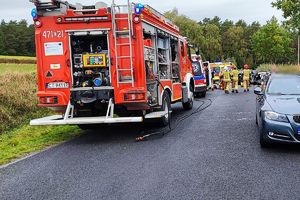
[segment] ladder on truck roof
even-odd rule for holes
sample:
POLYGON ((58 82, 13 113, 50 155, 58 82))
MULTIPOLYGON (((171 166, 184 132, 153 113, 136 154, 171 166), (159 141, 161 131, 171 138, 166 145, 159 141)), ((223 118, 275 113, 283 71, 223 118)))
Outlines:
POLYGON ((112 2, 112 14, 113 30, 114 40, 116 67, 117 79, 117 83, 118 87, 122 84, 131 84, 133 88, 134 86, 134 78, 133 59, 133 55, 132 36, 133 32, 132 21, 132 9, 131 5, 130 0, 127 0, 127 4, 119 5, 116 4, 114 0, 112 2), (118 22, 120 22, 121 21, 127 21, 128 26, 128 30, 119 30, 118 27, 118 22), (125 47, 123 46, 128 46, 129 48, 129 55, 119 55, 120 50, 121 52, 121 47, 125 47), (121 9, 127 9, 127 16, 125 17, 117 17, 117 14, 123 13, 121 13, 121 9), (125 60, 129 61, 129 66, 120 67, 120 63, 122 63, 122 61, 127 61, 125 60), (122 72, 129 72, 130 76, 119 76, 124 73, 122 72), (124 42, 124 38, 128 39, 126 40, 128 41, 124 42))
POLYGON ((67 8, 72 9, 76 9, 76 6, 71 4, 66 1, 58 0, 29 0, 29 2, 31 2, 35 4, 38 10, 53 10, 61 8, 61 4, 66 6, 67 8))

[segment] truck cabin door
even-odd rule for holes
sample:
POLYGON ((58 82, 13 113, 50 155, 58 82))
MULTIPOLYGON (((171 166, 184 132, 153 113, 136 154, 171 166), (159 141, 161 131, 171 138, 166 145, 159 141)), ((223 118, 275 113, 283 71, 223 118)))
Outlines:
POLYGON ((173 99, 174 101, 178 100, 182 98, 182 89, 180 73, 180 62, 179 45, 179 41, 177 37, 171 36, 170 44, 171 46, 171 65, 172 79, 173 95, 173 99))

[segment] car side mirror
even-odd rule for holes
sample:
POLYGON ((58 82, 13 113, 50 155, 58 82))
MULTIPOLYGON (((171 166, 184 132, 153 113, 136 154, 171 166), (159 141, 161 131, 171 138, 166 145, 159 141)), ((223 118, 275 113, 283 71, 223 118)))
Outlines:
POLYGON ((256 87, 254 91, 255 94, 258 95, 263 95, 262 88, 260 87, 256 87))

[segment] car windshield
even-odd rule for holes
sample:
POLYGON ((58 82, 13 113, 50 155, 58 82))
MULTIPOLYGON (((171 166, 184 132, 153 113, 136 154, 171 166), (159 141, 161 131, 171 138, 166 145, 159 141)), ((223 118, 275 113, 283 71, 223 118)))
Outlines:
POLYGON ((201 67, 200 62, 196 61, 193 62, 194 73, 197 77, 198 76, 202 75, 202 71, 201 67))
POLYGON ((300 95, 300 77, 282 77, 278 78, 273 78, 270 83, 268 88, 267 93, 271 95, 300 95))

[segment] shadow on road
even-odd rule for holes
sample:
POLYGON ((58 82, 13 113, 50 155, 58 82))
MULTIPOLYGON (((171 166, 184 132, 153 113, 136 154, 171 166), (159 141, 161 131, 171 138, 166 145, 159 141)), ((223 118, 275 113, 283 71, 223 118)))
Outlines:
POLYGON ((261 150, 267 153, 274 153, 279 154, 277 153, 286 154, 299 154, 300 152, 300 145, 298 144, 272 144, 272 146, 268 148, 264 149, 261 150))
MULTIPOLYGON (((140 137, 146 134, 157 132, 164 132, 170 128, 166 127, 160 127, 157 123, 157 121, 149 121, 151 122, 141 123, 122 124, 104 125, 98 125, 94 127, 90 130, 86 130, 84 135, 77 139, 76 144, 97 144, 115 142, 122 142, 132 140, 130 141, 135 142, 135 138, 140 137)), ((172 114, 171 127, 175 127, 181 120, 192 113, 200 107, 204 105, 205 99, 195 99, 194 107, 191 111, 186 111, 182 108, 182 104, 179 103, 172 105, 172 114)), ((162 135, 157 135, 158 136, 153 138, 158 139, 164 136, 162 135)), ((184 120, 181 125, 184 125, 184 120)))
MULTIPOLYGON (((135 143, 135 138, 140 137, 146 134, 163 131, 169 127, 161 127, 154 121, 151 122, 141 123, 112 124, 114 125, 98 125, 94 127, 90 130, 86 130, 84 135, 80 136, 75 143, 80 144, 91 144, 117 142, 122 142, 130 140, 135 143)), ((187 114, 191 113, 193 111, 184 111, 181 105, 179 103, 172 106, 172 126, 175 125, 176 121, 187 114)), ((158 136, 157 138, 162 138, 162 136, 158 136)))

